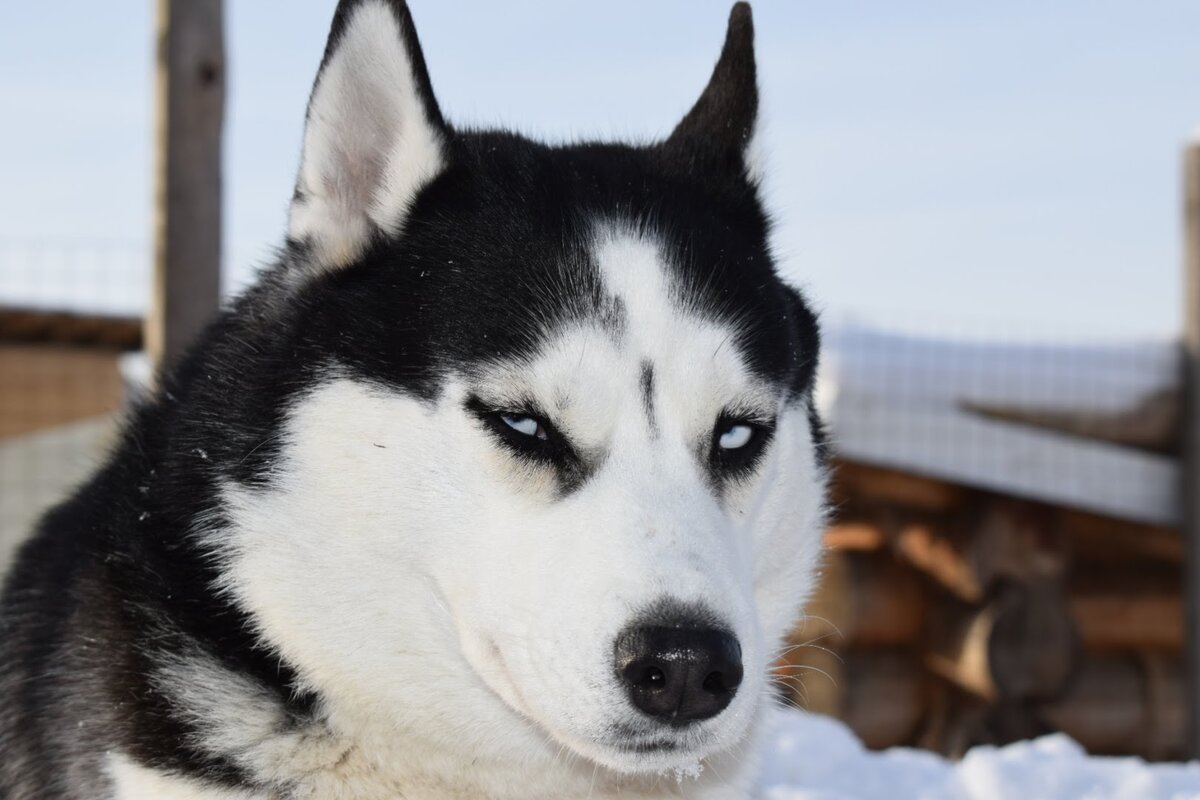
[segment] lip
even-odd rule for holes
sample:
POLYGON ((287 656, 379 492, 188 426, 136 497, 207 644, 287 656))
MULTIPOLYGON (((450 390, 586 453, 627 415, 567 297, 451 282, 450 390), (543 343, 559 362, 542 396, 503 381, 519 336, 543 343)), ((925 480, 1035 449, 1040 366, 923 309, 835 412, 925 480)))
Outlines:
POLYGON ((652 775, 672 770, 691 767, 712 755, 711 740, 702 743, 676 737, 632 739, 617 740, 610 738, 591 740, 586 748, 574 748, 582 755, 616 772, 631 775, 652 775))
POLYGON ((613 748, 624 752, 638 754, 671 753, 678 751, 682 745, 676 740, 668 739, 652 740, 628 742, 628 741, 609 743, 613 748))
POLYGON ((619 725, 611 729, 606 737, 594 740, 594 744, 622 757, 649 757, 656 760, 667 759, 675 760, 701 758, 708 754, 714 741, 710 733, 693 729, 687 731, 665 732, 627 725, 619 725))

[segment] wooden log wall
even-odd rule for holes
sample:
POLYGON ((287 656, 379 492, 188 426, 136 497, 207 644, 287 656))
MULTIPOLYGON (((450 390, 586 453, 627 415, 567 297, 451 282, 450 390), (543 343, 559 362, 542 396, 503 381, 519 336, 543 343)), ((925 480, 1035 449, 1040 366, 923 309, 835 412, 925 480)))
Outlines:
POLYGON ((822 583, 777 670, 782 693, 799 706, 842 717, 870 747, 923 746, 955 757, 977 743, 998 743, 1064 730, 1093 753, 1138 755, 1153 759, 1183 758, 1187 753, 1187 686, 1184 676, 1183 545, 1179 531, 1133 524, 1011 499, 905 474, 853 464, 839 464, 833 492, 838 517, 825 536, 829 547, 822 583))

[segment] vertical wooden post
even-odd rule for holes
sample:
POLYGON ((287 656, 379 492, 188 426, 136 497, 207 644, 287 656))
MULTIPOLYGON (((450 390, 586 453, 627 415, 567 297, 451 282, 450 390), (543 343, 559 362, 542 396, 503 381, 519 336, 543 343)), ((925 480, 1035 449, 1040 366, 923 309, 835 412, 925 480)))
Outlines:
POLYGON ((1187 633, 1189 693, 1190 751, 1193 757, 1200 758, 1200 135, 1187 148, 1184 155, 1184 247, 1185 257, 1184 382, 1184 427, 1182 485, 1180 489, 1183 517, 1183 528, 1187 549, 1187 633))
POLYGON ((221 245, 221 137, 224 108, 225 57, 223 37, 223 0, 157 0, 157 25, 155 243, 153 294, 145 330, 146 348, 155 366, 179 356, 218 307, 221 245))

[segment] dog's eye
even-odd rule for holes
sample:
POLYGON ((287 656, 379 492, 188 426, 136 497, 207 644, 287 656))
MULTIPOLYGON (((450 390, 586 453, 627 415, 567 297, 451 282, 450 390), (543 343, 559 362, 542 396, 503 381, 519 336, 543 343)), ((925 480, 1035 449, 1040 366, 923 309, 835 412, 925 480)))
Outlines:
POLYGON ((728 427, 725 432, 720 434, 718 440, 718 445, 721 449, 728 450, 737 450, 749 444, 754 436, 755 431, 751 426, 744 424, 735 424, 728 427))
POLYGON ((712 435, 711 456, 712 465, 717 474, 733 476, 750 471, 756 465, 773 431, 773 423, 753 420, 727 412, 721 415, 714 426, 712 435))
POLYGON ((548 440, 548 432, 538 419, 532 416, 502 413, 498 416, 502 422, 517 433, 544 441, 548 440))
POLYGON ((559 462, 572 456, 571 444, 545 417, 531 410, 519 408, 498 408, 475 397, 470 397, 465 406, 501 444, 518 455, 543 462, 559 462))

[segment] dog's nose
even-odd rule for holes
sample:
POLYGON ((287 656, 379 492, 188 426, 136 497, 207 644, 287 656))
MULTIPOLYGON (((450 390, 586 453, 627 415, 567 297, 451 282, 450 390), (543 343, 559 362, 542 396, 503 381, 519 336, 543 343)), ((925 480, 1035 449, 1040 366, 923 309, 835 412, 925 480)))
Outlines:
POLYGON ((711 718, 723 710, 733 698, 743 678, 740 644, 733 635, 723 630, 648 626, 629 627, 618 636, 615 647, 616 670, 634 705, 646 714, 674 726, 681 726, 693 721, 711 718))

